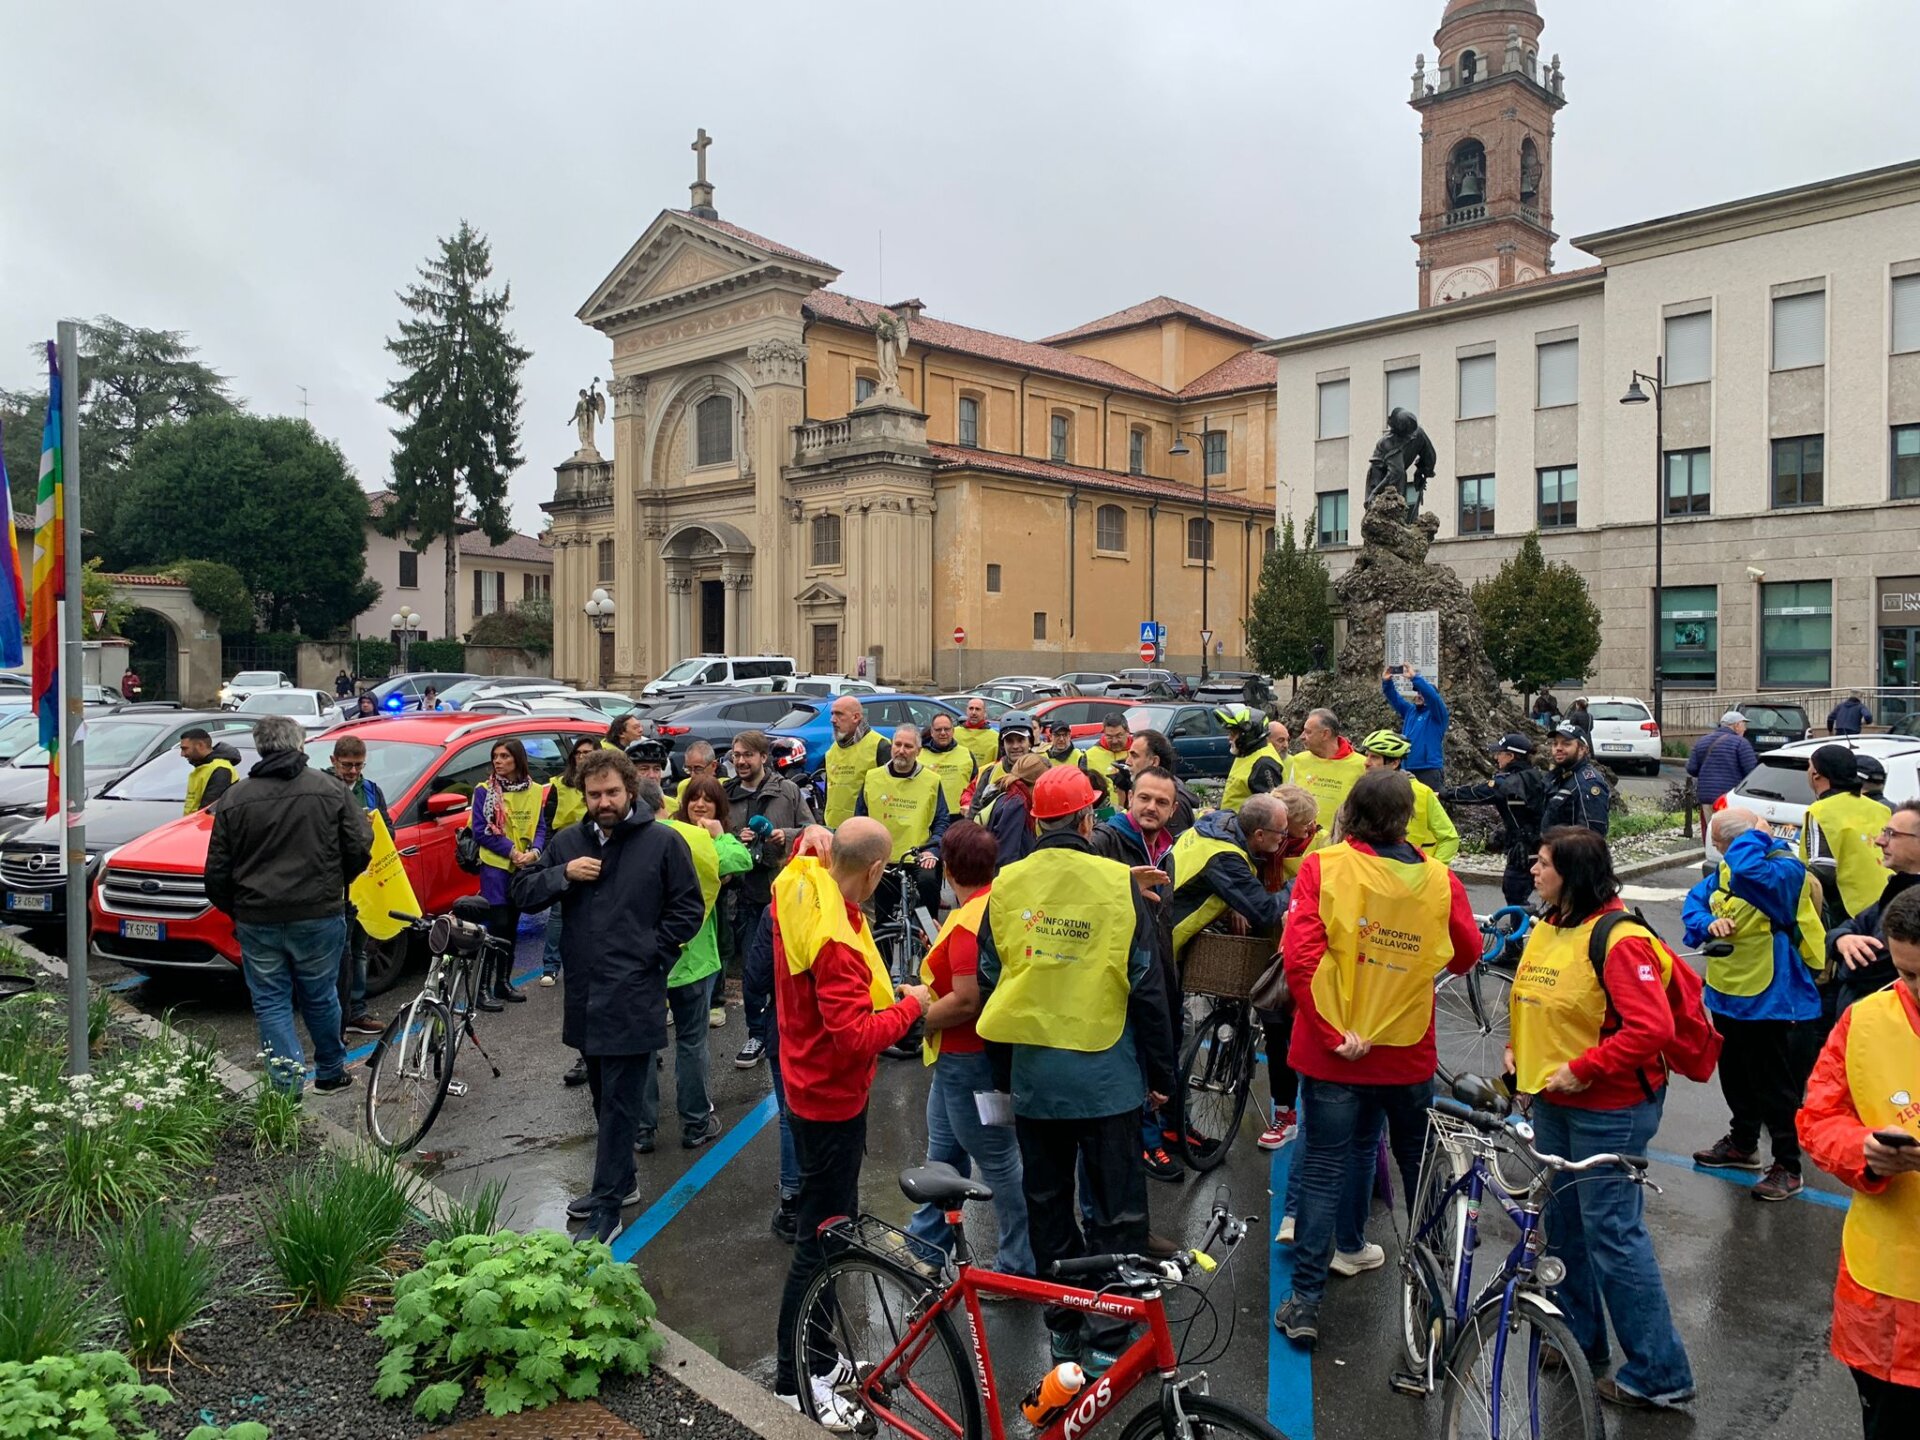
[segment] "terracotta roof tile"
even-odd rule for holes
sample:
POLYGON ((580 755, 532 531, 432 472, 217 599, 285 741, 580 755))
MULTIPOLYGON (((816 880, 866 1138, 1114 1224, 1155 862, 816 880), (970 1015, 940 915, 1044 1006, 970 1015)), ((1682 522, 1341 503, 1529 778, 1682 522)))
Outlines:
POLYGON ((1248 350, 1231 357, 1218 366, 1189 382, 1180 392, 1181 398, 1195 398, 1272 387, 1276 384, 1278 364, 1276 357, 1248 350))
POLYGON ((838 268, 824 261, 725 221, 698 216, 685 209, 674 209, 669 212, 695 225, 703 226, 794 261, 837 273, 838 268))
MULTIPOLYGON (((1113 364, 1048 346, 964 326, 922 315, 908 320, 910 339, 924 347, 974 356, 1006 365, 1077 380, 1094 386, 1172 400, 1173 393, 1113 364)), ((883 306, 823 289, 811 292, 804 303, 822 320, 868 329, 883 306)))
POLYGON ((1040 343, 1048 345, 1115 332, 1177 315, 1256 344, 1271 337, 1181 301, 1162 295, 1066 331, 1046 337, 1040 343))
POLYGON ((537 538, 520 532, 515 532, 499 545, 492 544, 482 532, 476 530, 460 537, 459 553, 463 556, 485 559, 490 558, 533 564, 552 564, 552 550, 537 538))
POLYGON ((168 576, 137 574, 110 574, 103 577, 118 585, 139 588, 189 588, 186 581, 168 576))
MULTIPOLYGON (((1016 455, 935 443, 928 446, 943 470, 967 470, 1024 477, 1084 488, 1177 501, 1198 506, 1201 498, 1199 489, 1168 479, 1067 466, 1016 455)), ((1215 491, 1211 503, 1213 509, 1272 517, 1274 506, 1215 491)))

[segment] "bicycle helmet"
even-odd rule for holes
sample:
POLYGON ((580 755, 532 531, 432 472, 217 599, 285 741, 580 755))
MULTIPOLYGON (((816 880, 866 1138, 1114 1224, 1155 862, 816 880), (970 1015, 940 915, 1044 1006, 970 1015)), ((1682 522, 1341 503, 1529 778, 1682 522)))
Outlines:
POLYGON ((644 737, 629 745, 624 753, 637 765, 654 765, 666 767, 671 746, 669 741, 655 737, 644 737))
POLYGON ((1035 722, 1032 716, 1025 712, 1015 711, 1008 711, 1001 718, 996 728, 1003 735, 1010 732, 1017 732, 1031 735, 1035 722))
POLYGON ((1362 751, 1390 760, 1403 760, 1410 752, 1410 743, 1395 730, 1380 729, 1366 736, 1357 747, 1362 751))
POLYGON ((1265 727, 1261 718, 1253 713, 1246 705, 1237 703, 1217 707, 1214 712, 1215 717, 1241 745, 1242 753, 1265 742, 1265 727))

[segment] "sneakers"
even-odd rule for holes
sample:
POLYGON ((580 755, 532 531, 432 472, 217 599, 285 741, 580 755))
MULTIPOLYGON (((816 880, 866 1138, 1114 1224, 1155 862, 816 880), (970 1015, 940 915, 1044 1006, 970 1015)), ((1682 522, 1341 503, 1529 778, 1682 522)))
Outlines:
POLYGON ((1274 1312, 1273 1324, 1286 1338, 1311 1349, 1317 1340, 1317 1307, 1290 1297, 1274 1312))
POLYGON ((757 1037, 750 1036, 735 1055, 734 1064, 737 1069, 745 1070, 752 1069, 766 1058, 766 1046, 764 1041, 757 1037))
POLYGON ((723 1130, 723 1125, 716 1113, 710 1110, 705 1122, 700 1129, 690 1133, 683 1133, 681 1144, 683 1149, 691 1150, 701 1148, 719 1137, 723 1130))
POLYGON ((775 1239, 787 1244, 795 1244, 797 1239, 797 1197, 782 1197, 770 1223, 770 1230, 775 1239))
POLYGON ((1346 1277, 1351 1277, 1378 1268, 1384 1264, 1385 1254, 1383 1246, 1367 1241, 1357 1252, 1335 1252, 1330 1263, 1330 1269, 1336 1274, 1346 1277))
POLYGON ((563 1076, 562 1081, 563 1085, 569 1088, 574 1088, 586 1084, 588 1079, 587 1069, 584 1057, 578 1059, 563 1076))
POLYGON ((1084 1358, 1081 1363, 1084 1375, 1089 1382, 1096 1380, 1107 1373, 1117 1362, 1118 1354, 1089 1346, 1084 1353, 1084 1358))
POLYGON ((1295 1138, 1298 1131, 1297 1111, 1292 1107, 1275 1109, 1272 1124, 1262 1133, 1257 1142, 1259 1148, 1266 1151, 1278 1150, 1295 1138))
POLYGON ((708 1018, 709 1028, 717 1029, 726 1027, 726 1012, 724 1006, 715 1006, 710 1008, 708 1018))
MULTIPOLYGON (((584 1219, 591 1215, 592 1209, 592 1196, 590 1192, 571 1198, 565 1208, 566 1215, 573 1219, 584 1219)), ((637 1179, 631 1191, 621 1202, 623 1208, 637 1205, 642 1198, 637 1179)))
MULTIPOLYGON (((837 1387, 852 1382, 856 1377, 855 1368, 842 1356, 829 1374, 808 1377, 815 1421, 825 1429, 837 1432, 851 1432, 866 1422, 866 1411, 853 1400, 839 1393, 837 1387)), ((797 1410, 801 1409, 799 1395, 776 1392, 776 1397, 797 1410)))
POLYGON ((370 1012, 364 1012, 346 1021, 343 1026, 343 1030, 349 1033, 371 1035, 381 1035, 386 1027, 386 1023, 370 1012))
POLYGON ((1653 1409, 1652 1401, 1622 1386, 1611 1376, 1598 1378, 1594 1383, 1595 1394, 1601 1399, 1621 1408, 1634 1409, 1653 1409))
POLYGON ((1085 1352, 1080 1332, 1077 1327, 1071 1332, 1065 1333, 1049 1330, 1049 1349, 1050 1359, 1053 1364, 1082 1362, 1085 1352))
POLYGON ((1295 1216, 1287 1215, 1283 1219, 1276 1233, 1274 1243, 1290 1245, 1294 1243, 1295 1235, 1295 1216))
POLYGON ((555 974, 551 973, 543 973, 536 983, 543 988, 553 988, 557 983, 557 978, 555 974))
POLYGON ((1180 1183, 1184 1174, 1183 1166, 1163 1148, 1157 1146, 1143 1152, 1147 1174, 1154 1179, 1169 1183, 1180 1183))
POLYGON ((1763 1179, 1756 1184, 1750 1192, 1754 1199, 1765 1201, 1782 1201, 1794 1198, 1800 1194, 1804 1187, 1802 1176, 1789 1170, 1776 1161, 1767 1171, 1763 1179))
POLYGON ((1708 1167, 1760 1172, 1763 1168, 1757 1153, 1739 1150, 1733 1144, 1730 1136, 1724 1136, 1708 1148, 1694 1152, 1692 1156, 1694 1163, 1708 1167))
POLYGON ((315 1090, 322 1093, 333 1093, 351 1088, 353 1081, 351 1074, 345 1070, 333 1077, 315 1079, 312 1083, 315 1090))
POLYGON ((654 1153, 656 1148, 656 1141, 654 1133, 646 1133, 636 1137, 633 1148, 636 1154, 646 1155, 654 1153))

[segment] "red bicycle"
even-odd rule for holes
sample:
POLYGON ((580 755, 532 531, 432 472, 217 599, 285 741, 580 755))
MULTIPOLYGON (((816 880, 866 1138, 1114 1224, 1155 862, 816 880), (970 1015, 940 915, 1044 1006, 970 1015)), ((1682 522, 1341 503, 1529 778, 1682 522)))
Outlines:
POLYGON ((1209 1250, 1222 1241, 1228 1254, 1248 1234, 1249 1222, 1230 1215, 1222 1186, 1200 1247, 1161 1260, 1139 1255, 1100 1255, 1060 1262, 1052 1268, 1058 1280, 1097 1276, 1104 1282, 1098 1291, 975 1268, 961 1222, 964 1203, 991 1199, 991 1188, 941 1163, 902 1171, 900 1185, 909 1200, 942 1206, 955 1245, 952 1262, 933 1264, 923 1243, 871 1215, 834 1221, 822 1230, 828 1254, 799 1311, 793 1352, 827 1392, 825 1403, 811 1383, 798 1386, 804 1412, 831 1428, 875 1436, 883 1429, 907 1440, 1007 1440, 982 1301, 1001 1300, 1074 1309, 1127 1323, 1138 1332, 1108 1371, 1088 1381, 1035 1435, 1037 1440, 1079 1440, 1153 1374, 1160 1376, 1159 1402, 1132 1416, 1120 1440, 1286 1440, 1263 1419, 1207 1393, 1205 1370, 1184 1372, 1162 1297, 1168 1288, 1191 1287, 1207 1308, 1206 1287, 1188 1286, 1188 1274, 1219 1269, 1209 1250))

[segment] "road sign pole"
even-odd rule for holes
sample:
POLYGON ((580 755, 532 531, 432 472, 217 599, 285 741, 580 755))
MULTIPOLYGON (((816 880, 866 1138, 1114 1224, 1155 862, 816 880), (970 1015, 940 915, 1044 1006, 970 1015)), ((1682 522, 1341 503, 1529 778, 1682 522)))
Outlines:
POLYGON ((89 1073, 89 1029, 88 946, 90 939, 84 817, 85 789, 85 729, 83 704, 83 601, 79 410, 82 387, 76 322, 60 321, 56 329, 63 391, 61 448, 65 554, 54 562, 64 564, 66 595, 61 608, 62 647, 59 707, 62 718, 60 760, 66 870, 66 955, 69 991, 69 1074, 89 1073))

